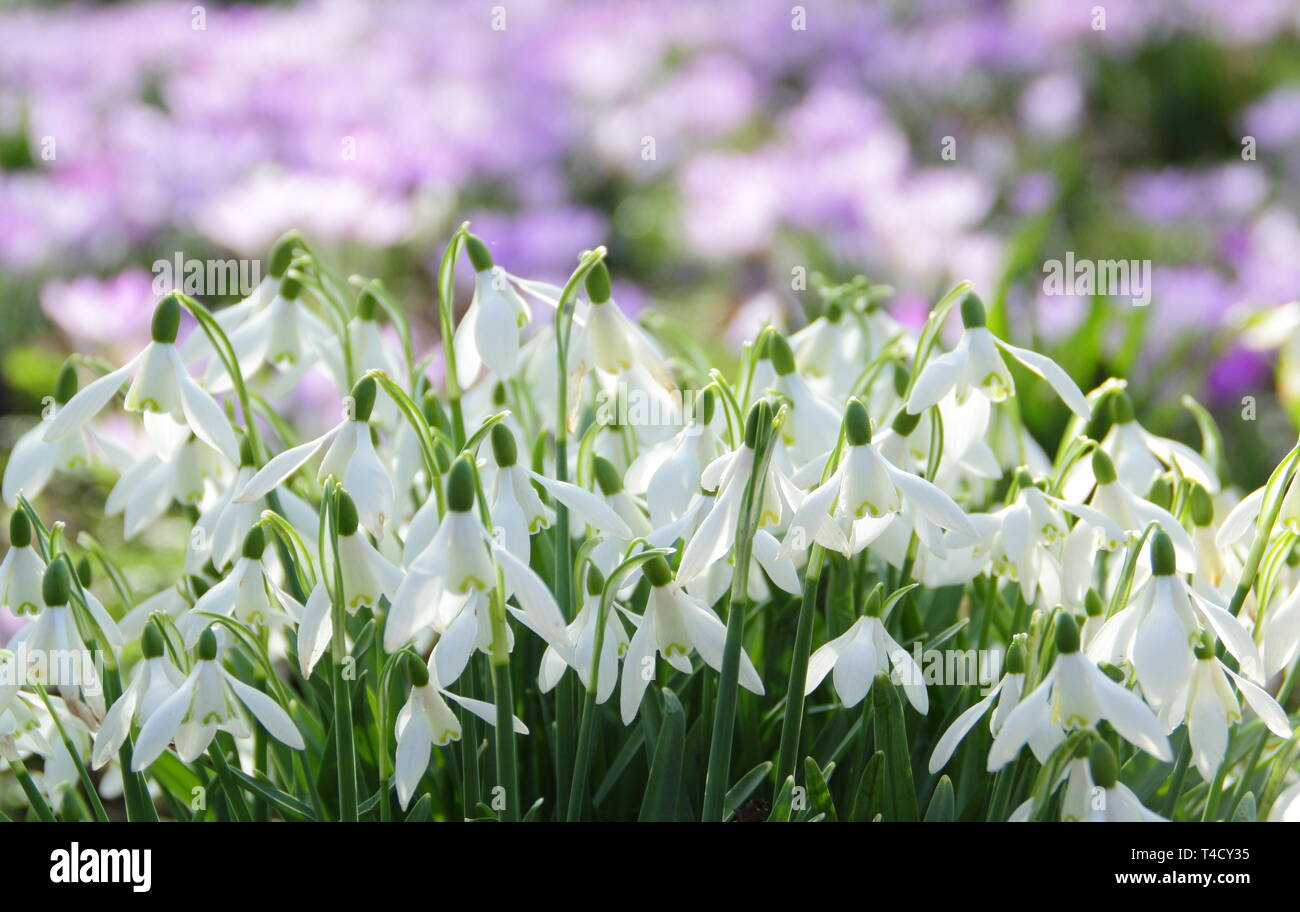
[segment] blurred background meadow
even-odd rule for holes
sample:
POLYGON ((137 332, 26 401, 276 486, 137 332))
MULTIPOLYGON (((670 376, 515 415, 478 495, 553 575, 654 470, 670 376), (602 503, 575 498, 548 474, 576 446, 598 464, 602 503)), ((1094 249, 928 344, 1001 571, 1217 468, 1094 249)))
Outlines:
MULTIPOLYGON (((1128 377, 1143 424, 1199 446, 1196 426, 1180 397, 1191 393, 1219 418, 1232 477, 1254 487, 1295 439, 1294 415, 1275 378, 1282 336, 1246 347, 1237 336, 1244 314, 1293 301, 1300 286, 1300 5, 1293 0, 806 0, 713 0, 338 2, 264 3, 0 3, 0 455, 34 422, 66 354, 82 350, 119 363, 147 341, 157 260, 262 257, 279 234, 299 227, 338 274, 379 275, 411 310, 423 354, 437 345, 433 273, 448 235, 466 218, 511 273, 562 282, 582 249, 607 244, 619 303, 724 362, 767 320, 795 329, 821 310, 820 288, 862 274, 894 291, 885 303, 902 323, 919 327, 932 303, 957 280, 972 280, 1012 341, 1053 354, 1087 390, 1111 374, 1128 377), (1151 261, 1150 304, 1096 294, 1046 294, 1043 263, 1066 257, 1151 261)), ((1029 424, 1047 442, 1064 425, 1064 411, 1032 389, 1029 424)), ((63 479, 42 497, 93 512, 103 495, 63 479)), ((338 407, 331 391, 305 382, 297 406, 331 423, 338 407)))

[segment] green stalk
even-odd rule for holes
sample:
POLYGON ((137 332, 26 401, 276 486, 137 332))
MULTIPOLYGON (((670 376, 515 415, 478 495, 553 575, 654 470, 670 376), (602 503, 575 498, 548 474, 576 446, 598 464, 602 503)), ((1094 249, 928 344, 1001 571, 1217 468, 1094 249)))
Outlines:
POLYGON ((34 782, 22 761, 18 759, 9 760, 9 768, 18 780, 24 792, 33 811, 42 822, 56 822, 55 816, 34 782))
POLYGON ((762 404, 754 406, 759 413, 752 466, 742 502, 735 544, 735 560, 731 587, 725 600, 727 629, 706 775, 702 820, 721 823, 731 761, 738 688, 738 678, 744 626, 744 609, 748 596, 749 571, 757 514, 761 509, 768 465, 773 449, 772 442, 785 416, 784 407, 773 420, 763 423, 762 404))
POLYGON ((440 264, 438 274, 439 308, 439 324, 444 360, 444 383, 447 390, 455 444, 458 448, 465 441, 465 431, 460 389, 456 369, 453 322, 455 269, 457 261, 464 245, 469 223, 465 221, 454 233, 440 264))
POLYGON ((108 817, 101 801, 94 783, 79 754, 54 708, 44 687, 40 684, 35 684, 35 689, 42 700, 57 729, 65 749, 75 764, 80 782, 95 817, 98 822, 108 822, 108 817))
POLYGON ((1278 516, 1287 489, 1300 459, 1300 443, 1298 443, 1273 472, 1267 484, 1254 538, 1239 582, 1228 609, 1234 616, 1238 615, 1254 583, 1260 562, 1268 546, 1272 530, 1278 516))
POLYGON ((333 632, 331 643, 333 671, 333 709, 340 821, 356 822, 359 818, 356 769, 357 760, 351 708, 351 683, 345 675, 346 651, 346 614, 344 589, 338 543, 337 512, 337 491, 331 480, 327 484, 322 506, 323 522, 332 553, 334 584, 330 589, 333 632))
POLYGON ((776 781, 781 782, 795 773, 805 705, 805 687, 816 605, 825 558, 824 550, 820 544, 814 544, 810 552, 798 618, 785 703, 785 715, 783 720, 776 772, 776 781))

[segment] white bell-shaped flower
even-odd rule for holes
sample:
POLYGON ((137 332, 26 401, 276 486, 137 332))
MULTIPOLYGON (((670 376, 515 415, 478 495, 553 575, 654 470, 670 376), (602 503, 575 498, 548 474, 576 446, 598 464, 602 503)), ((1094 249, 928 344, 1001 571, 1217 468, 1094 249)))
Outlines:
POLYGON ((457 378, 462 388, 471 387, 484 364, 498 380, 505 381, 515 376, 520 360, 520 332, 531 320, 531 309, 513 286, 509 274, 494 264, 491 254, 481 240, 471 235, 466 238, 465 248, 475 272, 475 286, 472 300, 455 331, 453 343, 455 349, 457 378))
POLYGON ((148 625, 143 632, 142 646, 143 658, 135 668, 131 682, 108 710, 95 736, 91 757, 93 767, 97 769, 105 765, 116 755, 129 734, 132 723, 144 725, 154 714, 184 684, 185 676, 165 655, 164 641, 156 625, 148 625))

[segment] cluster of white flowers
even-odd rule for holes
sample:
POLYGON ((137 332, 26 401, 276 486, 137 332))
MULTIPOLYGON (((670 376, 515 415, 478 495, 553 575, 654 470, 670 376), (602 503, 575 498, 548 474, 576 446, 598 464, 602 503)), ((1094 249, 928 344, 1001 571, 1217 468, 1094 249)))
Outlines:
MULTIPOLYGON (((1242 702, 1279 739, 1291 738, 1289 718, 1270 691, 1289 690, 1300 648, 1300 492, 1291 458, 1268 487, 1238 498, 1199 451, 1141 428, 1122 382, 1111 379, 1086 396, 1060 365, 994 335, 979 297, 961 286, 937 306, 919 338, 897 326, 875 300, 840 289, 818 317, 790 336, 768 326, 745 348, 736 382, 668 351, 618 309, 600 251, 588 253, 564 290, 505 273, 479 239, 461 230, 448 260, 465 250, 475 273, 473 299, 442 354, 447 384, 436 389, 412 351, 405 319, 379 283, 363 282, 353 301, 295 236, 276 245, 267 278, 247 300, 213 314, 179 293, 158 304, 148 345, 126 364, 83 385, 69 361, 45 417, 11 451, 2 490, 12 513, 9 550, 0 567, 0 603, 25 623, 5 646, 0 685, 0 751, 15 772, 40 757, 39 792, 52 799, 89 769, 111 766, 99 790, 133 789, 169 747, 187 765, 235 740, 230 758, 268 777, 266 746, 250 754, 258 728, 292 751, 318 749, 325 729, 306 709, 309 686, 348 690, 350 662, 369 663, 386 753, 378 762, 403 808, 419 793, 435 747, 460 739, 467 714, 513 731, 496 752, 512 751, 524 699, 508 687, 511 663, 546 701, 570 668, 596 705, 614 695, 625 726, 639 715, 659 657, 680 675, 718 672, 718 701, 734 703, 736 686, 783 705, 796 750, 805 702, 829 675, 837 701, 852 708, 888 679, 917 713, 928 713, 934 696, 894 616, 934 591, 961 586, 960 613, 984 628, 980 644, 1005 648, 1004 674, 985 693, 943 699, 953 712, 927 759, 937 775, 987 714, 990 773, 1031 756, 1051 775, 1010 817, 1037 816, 1063 783, 1051 813, 1074 819, 1156 818, 1119 779, 1119 759, 1143 753, 1172 764, 1171 734, 1187 727, 1174 789, 1190 766, 1220 789, 1232 727, 1244 725, 1242 702), (117 478, 103 508, 130 540, 177 511, 193 526, 174 584, 138 602, 110 556, 88 537, 72 542, 33 506, 53 476, 99 464, 117 478), (1074 415, 1051 455, 1022 428, 1014 364, 1039 377, 1074 415), (741 642, 744 604, 800 613, 800 631, 790 673, 741 642), (322 435, 300 443, 286 414, 293 389, 312 370, 335 384, 344 418, 322 435), (834 577, 857 617, 842 630, 812 624, 828 561, 850 569, 834 577), (140 416, 150 448, 132 453, 95 428, 117 397, 123 410, 140 416), (70 651, 98 655, 96 670, 73 681, 35 673, 34 655, 70 651), (676 422, 599 417, 608 402, 648 404, 676 422), (111 613, 91 590, 93 560, 113 584, 119 608, 111 613), (386 686, 406 679, 404 703, 386 716, 386 686), (960 320, 960 338, 942 352, 943 329, 960 320), (183 312, 198 323, 178 345, 183 312)), ((1273 816, 1300 814, 1300 793, 1292 786, 1273 801, 1273 816)), ((444 299, 443 336, 455 322, 444 299)))

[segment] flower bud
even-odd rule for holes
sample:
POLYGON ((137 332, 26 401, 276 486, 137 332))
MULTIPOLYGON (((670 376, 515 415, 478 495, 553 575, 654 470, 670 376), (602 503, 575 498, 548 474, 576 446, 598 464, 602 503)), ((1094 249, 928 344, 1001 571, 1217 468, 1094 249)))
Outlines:
POLYGON ((699 410, 697 414, 698 420, 700 424, 706 426, 712 423, 716 410, 718 395, 714 389, 710 388, 706 388, 701 395, 699 410))
POLYGON ((9 536, 11 546, 17 548, 25 548, 31 546, 32 536, 31 524, 24 510, 19 509, 10 517, 9 536))
POLYGON ((1103 616, 1107 607, 1099 594, 1095 588, 1090 588, 1085 596, 1084 605, 1086 615, 1090 618, 1103 616))
POLYGON ((586 590, 589 595, 594 596, 602 595, 605 583, 604 576, 595 564, 589 564, 586 581, 586 590))
POLYGON ((963 297, 960 306, 963 325, 967 328, 985 327, 986 323, 986 310, 977 294, 968 291, 963 297))
POLYGON ((1157 477, 1152 483, 1145 497, 1147 501, 1167 510, 1172 509, 1174 490, 1172 481, 1167 478, 1157 477))
POLYGON ((1169 576, 1175 573, 1176 560, 1173 543, 1167 533, 1162 529, 1157 528, 1152 535, 1151 546, 1151 566, 1154 576, 1169 576))
POLYGON ((291 236, 286 236, 277 241, 270 251, 268 258, 268 271, 272 278, 281 278, 289 268, 294 258, 296 238, 291 236))
POLYGON ((142 653, 146 659, 157 658, 163 656, 165 649, 165 641, 157 623, 151 622, 145 625, 142 637, 142 653))
POLYGON ((884 606, 883 586, 877 585, 870 592, 867 597, 864 612, 864 616, 879 618, 883 616, 884 606))
POLYGON ((303 288, 303 284, 299 275, 296 272, 285 275, 281 282, 279 293, 281 297, 289 301, 295 300, 301 295, 303 288))
POLYGON ((908 389, 911 383, 911 372, 902 364, 898 362, 894 362, 892 370, 892 378, 895 395, 900 399, 905 399, 908 393, 908 389))
POLYGON ((370 289, 367 288, 362 290, 357 302, 357 317, 363 321, 376 321, 379 309, 379 303, 370 289))
POLYGON ((618 471, 610 461, 599 455, 594 455, 593 460, 593 473, 600 489, 604 495, 609 496, 616 494, 623 489, 623 481, 618 471))
POLYGON ((473 509, 475 498, 474 471, 468 455, 461 455, 454 462, 447 477, 447 503, 448 509, 458 512, 467 512, 473 509))
POLYGON ((429 685, 430 675, 426 664, 413 654, 408 652, 404 654, 407 673, 414 687, 425 687, 429 685))
POLYGON ((1118 762, 1114 752, 1108 744, 1100 740, 1096 740, 1092 746, 1089 761, 1092 778, 1095 784, 1103 789, 1109 789, 1114 787, 1119 777, 1118 762))
POLYGON ((668 563, 662 555, 656 555, 643 565, 643 574, 654 588, 663 587, 673 580, 673 575, 668 563))
POLYGON ((377 390, 375 380, 369 376, 363 376, 354 386, 351 392, 352 408, 352 419, 359 422, 368 422, 374 406, 377 390))
POLYGON ((472 234, 466 236, 465 247, 472 266, 476 273, 493 270, 494 261, 487 247, 482 240, 472 234))
POLYGON ((434 392, 426 392, 422 400, 422 412, 425 419, 431 427, 435 427, 445 432, 450 432, 450 425, 440 400, 434 392))
POLYGON ((785 376, 795 372, 796 366, 793 352, 789 342, 783 334, 773 330, 767 333, 768 341, 768 355, 772 362, 774 370, 778 376, 785 376))
POLYGON ((45 571, 42 582, 42 596, 46 606, 50 607, 67 605, 70 592, 70 579, 66 559, 61 557, 51 562, 45 571))
POLYGON ((178 335, 181 309, 179 301, 174 293, 164 296, 156 307, 151 322, 151 337, 154 342, 162 344, 174 344, 178 335))
POLYGON ((87 557, 83 556, 78 561, 76 566, 77 578, 82 587, 90 587, 93 582, 93 576, 92 567, 87 557))
POLYGON ((1097 448, 1093 451, 1092 460, 1092 467, 1095 478, 1098 485, 1106 485, 1114 483, 1117 477, 1113 461, 1102 449, 1097 448))
POLYGON ((1025 674, 1027 669, 1027 655, 1024 645, 1018 640, 1014 640, 1007 650, 1005 662, 1005 671, 1009 674, 1025 674))
POLYGON ((78 392, 78 380, 75 367, 70 361, 66 361, 61 368, 56 381, 54 399, 59 406, 65 404, 78 392))
POLYGON ((338 494, 336 520, 336 528, 339 536, 351 536, 357 533, 359 525, 359 517, 357 508, 354 499, 345 491, 340 490, 338 494))
POLYGON ((1118 425, 1126 424, 1135 420, 1135 416, 1132 401, 1125 390, 1117 390, 1111 399, 1110 405, 1113 422, 1118 425))
POLYGON ((254 525, 246 535, 242 547, 242 557, 252 560, 260 560, 264 553, 266 544, 265 535, 261 526, 254 525))
POLYGON ((502 468, 506 468, 516 465, 518 458, 517 445, 513 432, 502 422, 498 422, 491 428, 491 443, 494 459, 497 465, 502 468))
POLYGON ((1056 620, 1055 638, 1058 654, 1065 655, 1079 652, 1080 647, 1080 637, 1078 624, 1072 614, 1067 611, 1059 611, 1056 620))
POLYGON ((586 276, 585 285, 588 297, 592 304, 601 304, 607 302, 611 296, 611 281, 607 266, 603 261, 598 261, 586 276))
POLYGON ((871 443, 872 435, 869 416, 866 408, 860 400, 852 397, 847 404, 845 414, 845 437, 850 446, 861 446, 871 443))
POLYGON ((1193 481, 1190 490, 1190 510, 1193 523, 1198 528, 1212 526, 1214 518, 1214 506, 1211 496, 1203 486, 1193 481))
POLYGON ((894 419, 891 426, 894 432, 901 437, 908 437, 913 433, 919 424, 921 418, 921 414, 911 414, 905 408, 900 410, 894 419))
POLYGON ((198 647, 198 656, 200 660, 207 661, 212 661, 216 659, 218 651, 218 645, 216 633, 211 627, 204 631, 200 637, 198 647))
POLYGON ((751 407, 746 420, 744 439, 744 445, 754 450, 758 444, 760 433, 765 433, 772 423, 773 415, 771 403, 766 400, 760 400, 751 407))

